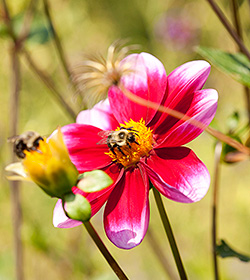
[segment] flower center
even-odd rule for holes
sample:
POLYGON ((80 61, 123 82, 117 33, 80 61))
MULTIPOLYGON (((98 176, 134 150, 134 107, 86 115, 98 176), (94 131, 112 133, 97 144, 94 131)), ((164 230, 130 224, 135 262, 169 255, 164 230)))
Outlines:
POLYGON ((146 127, 145 122, 142 118, 138 123, 132 120, 123 124, 114 131, 108 136, 107 143, 110 149, 110 151, 106 154, 110 156, 112 160, 122 164, 125 167, 131 166, 139 161, 141 157, 148 156, 150 151, 152 150, 153 143, 154 143, 152 130, 146 127))

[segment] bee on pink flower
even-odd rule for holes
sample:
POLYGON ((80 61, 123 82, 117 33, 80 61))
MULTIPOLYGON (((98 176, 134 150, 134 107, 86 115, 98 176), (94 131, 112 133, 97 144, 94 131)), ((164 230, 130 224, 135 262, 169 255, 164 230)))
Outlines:
MULTIPOLYGON (((149 198, 150 182, 163 195, 169 199, 179 202, 186 203, 196 202, 203 198, 207 192, 210 182, 210 177, 206 167, 191 149, 183 146, 201 134, 204 129, 196 126, 187 120, 178 119, 172 116, 133 102, 121 90, 121 86, 135 95, 158 104, 180 112, 185 115, 204 124, 204 128, 209 125, 216 112, 218 95, 215 89, 202 89, 210 71, 210 65, 204 61, 195 61, 186 63, 176 69, 167 76, 162 63, 155 57, 147 53, 130 54, 111 68, 119 79, 115 83, 111 82, 107 92, 108 98, 95 105, 92 109, 83 111, 78 115, 76 123, 68 125, 62 128, 64 139, 72 161, 80 173, 97 169, 105 171, 114 181, 112 185, 101 191, 87 194, 75 187, 74 192, 83 194, 91 204, 92 216, 96 214, 105 203, 104 216, 104 228, 109 239, 119 248, 130 249, 141 243, 147 231, 149 220, 149 198), (123 75, 122 69, 127 69, 123 75), (128 64, 131 71, 127 71, 128 64)), ((54 211, 54 226, 63 228, 78 226, 80 222, 72 220, 65 216, 59 199, 54 211)))

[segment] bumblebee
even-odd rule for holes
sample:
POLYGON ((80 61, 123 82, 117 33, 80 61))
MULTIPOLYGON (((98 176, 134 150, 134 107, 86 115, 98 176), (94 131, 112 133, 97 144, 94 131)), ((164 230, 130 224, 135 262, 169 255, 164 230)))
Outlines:
POLYGON ((140 137, 139 136, 133 128, 133 127, 126 128, 124 127, 120 127, 120 130, 116 131, 104 131, 99 133, 100 136, 108 136, 104 139, 97 143, 98 144, 107 144, 111 152, 115 155, 116 155, 115 150, 115 148, 117 148, 119 152, 125 155, 121 148, 127 145, 130 149, 132 143, 139 145, 139 144, 136 140, 136 136, 140 137))
POLYGON ((8 142, 10 142, 14 144, 13 149, 14 152, 17 156, 18 157, 23 159, 26 156, 24 152, 25 150, 28 151, 38 151, 39 141, 43 141, 44 140, 37 132, 31 131, 27 131, 20 135, 15 136, 8 138, 8 142))

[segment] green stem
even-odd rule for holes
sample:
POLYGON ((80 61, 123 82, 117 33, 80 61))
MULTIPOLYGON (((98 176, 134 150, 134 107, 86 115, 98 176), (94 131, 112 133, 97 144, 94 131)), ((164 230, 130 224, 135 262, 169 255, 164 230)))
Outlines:
POLYGON ((187 278, 187 276, 181 259, 180 255, 173 233, 167 214, 164 207, 163 202, 159 193, 154 187, 153 190, 153 191, 155 199, 161 218, 164 228, 168 238, 173 255, 175 260, 180 277, 181 280, 186 280, 187 278))
POLYGON ((214 274, 214 280, 219 280, 219 275, 217 258, 216 251, 217 231, 218 227, 217 226, 217 216, 218 202, 218 198, 219 178, 219 174, 220 160, 222 149, 222 144, 221 142, 217 142, 215 150, 215 165, 214 184, 213 196, 212 211, 212 234, 213 254, 214 274))
POLYGON ((128 278, 127 277, 118 264, 112 256, 105 245, 104 244, 90 222, 89 221, 87 222, 83 222, 83 224, 94 242, 112 269, 119 279, 124 280, 128 280, 128 278))

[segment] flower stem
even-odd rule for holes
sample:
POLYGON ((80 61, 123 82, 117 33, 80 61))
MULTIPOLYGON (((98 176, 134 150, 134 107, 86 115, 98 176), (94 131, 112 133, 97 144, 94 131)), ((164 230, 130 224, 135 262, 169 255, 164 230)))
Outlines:
POLYGON ((212 237, 213 253, 214 273, 214 279, 217 280, 219 279, 218 265, 216 251, 217 231, 217 218, 218 200, 218 196, 219 178, 219 174, 220 160, 222 149, 222 144, 221 142, 217 142, 215 150, 215 164, 214 183, 213 197, 212 212, 212 237))
POLYGON ((127 277, 118 264, 112 256, 95 230, 91 223, 89 221, 87 222, 83 222, 83 224, 94 242, 112 269, 119 279, 124 280, 128 280, 128 278, 127 277))
POLYGON ((181 259, 180 255, 173 233, 167 214, 164 207, 163 202, 159 193, 154 187, 153 190, 153 191, 155 199, 161 218, 164 228, 168 238, 173 255, 176 263, 179 274, 181 280, 186 280, 187 278, 187 276, 181 259))

